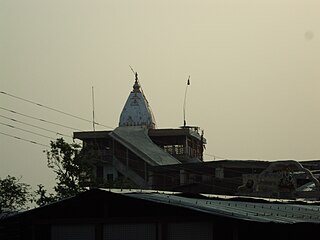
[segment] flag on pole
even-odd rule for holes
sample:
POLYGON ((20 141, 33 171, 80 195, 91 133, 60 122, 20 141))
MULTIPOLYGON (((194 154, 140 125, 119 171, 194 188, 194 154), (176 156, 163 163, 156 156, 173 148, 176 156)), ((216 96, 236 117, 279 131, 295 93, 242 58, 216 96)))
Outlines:
POLYGON ((190 75, 188 78, 187 85, 190 85, 190 75))

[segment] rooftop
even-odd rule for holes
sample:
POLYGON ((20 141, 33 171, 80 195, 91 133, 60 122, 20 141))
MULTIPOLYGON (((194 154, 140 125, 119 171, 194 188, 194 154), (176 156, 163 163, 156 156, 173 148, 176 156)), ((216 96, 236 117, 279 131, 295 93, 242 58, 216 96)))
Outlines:
POLYGON ((196 211, 225 217, 258 222, 288 223, 287 224, 308 222, 313 223, 320 223, 320 207, 319 202, 295 201, 276 199, 254 198, 250 197, 246 198, 242 197, 214 195, 191 195, 187 196, 180 193, 166 192, 143 191, 139 192, 132 192, 129 191, 121 193, 131 197, 159 203, 166 204, 189 209, 196 211))

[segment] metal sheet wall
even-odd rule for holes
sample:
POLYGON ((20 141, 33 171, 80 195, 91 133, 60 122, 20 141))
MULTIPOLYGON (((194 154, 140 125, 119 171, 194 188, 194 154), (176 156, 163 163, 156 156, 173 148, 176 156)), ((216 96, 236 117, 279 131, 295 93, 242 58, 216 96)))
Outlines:
POLYGON ((151 224, 153 223, 147 224, 148 223, 144 224, 108 224, 104 225, 103 230, 103 240, 137 240, 135 239, 144 240, 156 240, 156 224, 151 224))
POLYGON ((187 222, 183 223, 170 223, 168 224, 167 239, 170 240, 195 240, 193 239, 202 240, 212 240, 213 238, 213 228, 212 223, 187 222))
POLYGON ((95 238, 95 230, 94 225, 52 225, 51 228, 51 240, 94 240, 95 238))

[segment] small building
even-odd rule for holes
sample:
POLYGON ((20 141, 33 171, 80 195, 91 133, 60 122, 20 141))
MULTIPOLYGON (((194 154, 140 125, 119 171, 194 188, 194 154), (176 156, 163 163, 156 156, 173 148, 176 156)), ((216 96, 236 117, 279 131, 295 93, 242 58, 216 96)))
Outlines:
POLYGON ((269 201, 265 199, 245 198, 223 196, 195 195, 176 193, 149 191, 113 191, 101 189, 92 189, 73 197, 48 205, 20 213, 15 215, 0 219, 0 240, 10 239, 39 240, 63 240, 67 239, 82 240, 134 240, 138 239, 159 240, 181 239, 186 240, 256 240, 298 240, 313 236, 317 236, 320 225, 320 208, 318 203, 309 204, 305 202, 281 201, 269 201))

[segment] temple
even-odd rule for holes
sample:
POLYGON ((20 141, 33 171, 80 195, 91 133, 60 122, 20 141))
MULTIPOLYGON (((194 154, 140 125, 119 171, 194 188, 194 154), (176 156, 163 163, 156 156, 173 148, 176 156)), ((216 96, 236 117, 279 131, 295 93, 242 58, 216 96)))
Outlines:
MULTIPOLYGON (((95 167, 95 176, 103 182, 111 184, 119 179, 126 179, 134 186, 147 189, 154 188, 171 188, 185 182, 180 179, 180 171, 172 166, 190 163, 198 163, 203 162, 203 152, 206 141, 200 128, 187 126, 177 128, 163 129, 157 129, 155 119, 149 104, 139 82, 138 75, 136 72, 133 88, 129 95, 127 100, 120 115, 119 126, 111 131, 97 131, 75 132, 74 138, 82 140, 84 147, 90 146, 94 149, 96 158, 94 161, 95 167), (168 171, 163 175, 163 169, 156 170, 160 166, 165 167, 168 171)), ((183 175, 185 179, 185 173, 183 175)))

